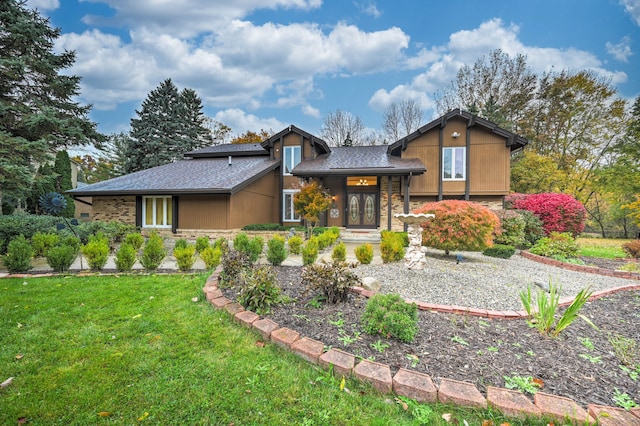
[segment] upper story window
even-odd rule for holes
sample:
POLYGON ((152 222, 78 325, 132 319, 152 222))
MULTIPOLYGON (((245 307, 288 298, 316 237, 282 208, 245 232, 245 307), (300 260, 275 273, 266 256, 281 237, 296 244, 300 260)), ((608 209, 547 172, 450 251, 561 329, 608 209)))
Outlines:
POLYGON ((443 149, 443 161, 442 180, 466 180, 466 147, 452 147, 443 149))
POLYGON ((283 175, 290 175, 294 167, 300 163, 301 159, 301 146, 285 146, 283 152, 283 175))
POLYGON ((162 196, 154 197, 143 197, 142 209, 143 227, 168 228, 172 226, 172 196, 162 196))

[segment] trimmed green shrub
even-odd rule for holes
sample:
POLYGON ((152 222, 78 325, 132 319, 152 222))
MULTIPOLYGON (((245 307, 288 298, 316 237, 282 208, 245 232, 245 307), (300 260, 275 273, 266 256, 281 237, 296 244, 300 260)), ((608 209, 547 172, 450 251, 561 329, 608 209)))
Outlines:
POLYGON ((242 272, 251 266, 251 262, 246 254, 235 249, 229 249, 228 252, 223 255, 222 260, 222 269, 219 276, 219 287, 233 287, 242 283, 242 272))
POLYGON ((209 247, 210 243, 209 242, 209 238, 206 236, 202 236, 197 238, 196 239, 195 248, 198 253, 200 253, 204 250, 209 247))
POLYGON ((186 239, 177 239, 175 242, 174 249, 182 249, 187 247, 188 245, 188 243, 186 239))
POLYGON ((318 256, 318 246, 317 237, 311 237, 302 249, 302 253, 303 265, 308 265, 313 264, 316 260, 318 256))
POLYGON ((332 260, 335 261, 342 262, 346 261, 346 246, 342 241, 335 246, 334 247, 332 253, 332 260))
POLYGON ((261 265, 245 270, 239 295, 238 296, 238 302, 246 309, 254 312, 259 315, 263 315, 269 313, 273 305, 279 303, 281 290, 278 284, 275 274, 268 265, 261 265))
POLYGON ((250 239, 246 233, 238 233, 234 239, 234 249, 247 255, 252 263, 256 262, 263 250, 263 242, 262 238, 257 236, 250 239))
POLYGON ((491 247, 487 247, 483 252, 483 255, 499 258, 508 259, 515 254, 515 249, 513 246, 500 244, 495 244, 491 247))
POLYGON ((409 245, 409 240, 408 233, 406 232, 399 232, 387 230, 383 230, 382 232, 381 230, 381 240, 388 238, 390 234, 396 235, 396 238, 398 238, 401 240, 403 247, 408 247, 409 245))
POLYGON ((4 255, 3 262, 9 273, 22 273, 27 271, 32 268, 30 261, 33 254, 33 252, 30 242, 22 235, 15 238, 8 244, 6 257, 4 255))
POLYGON ((136 232, 137 233, 130 233, 125 236, 124 242, 132 246, 136 251, 140 249, 144 243, 144 238, 141 234, 136 232))
POLYGON ((640 239, 637 239, 622 245, 622 249, 627 255, 629 257, 637 259, 640 259, 640 239))
POLYGON ((267 258, 268 262, 275 266, 279 266, 287 257, 287 253, 285 247, 284 239, 282 237, 278 238, 274 237, 267 242, 267 258))
POLYGON ((301 254, 301 250, 304 242, 301 236, 296 235, 291 237, 288 240, 288 244, 289 250, 292 254, 299 255, 301 254))
POLYGON ((89 242, 81 247, 81 251, 88 263, 91 270, 97 272, 101 270, 107 262, 109 253, 109 241, 101 232, 89 238, 89 242))
POLYGON ((201 252, 200 251, 200 256, 202 260, 203 260, 208 270, 216 268, 219 264, 222 256, 222 250, 218 247, 208 247, 201 252))
POLYGON ((332 232, 325 232, 317 236, 318 246, 318 250, 323 250, 328 247, 332 245, 336 238, 332 232))
POLYGON ((136 255, 137 251, 134 246, 129 243, 125 242, 120 245, 118 250, 115 255, 115 259, 114 259, 117 270, 121 272, 126 272, 131 271, 136 260, 136 255))
POLYGON ((162 237, 161 237, 154 230, 150 235, 143 249, 142 254, 139 260, 142 266, 148 271, 155 271, 160 265, 167 254, 162 237))
POLYGON ((363 264, 370 264, 373 259, 374 253, 372 244, 366 243, 355 248, 355 254, 358 261, 363 264))
POLYGON ((541 256, 556 258, 554 257, 566 258, 574 258, 578 256, 579 250, 578 244, 570 233, 563 233, 551 232, 549 236, 540 239, 530 250, 530 252, 541 256))
POLYGON ((245 233, 238 233, 233 240, 233 248, 236 250, 245 254, 248 254, 249 250, 249 236, 245 233))
POLYGON ((306 292, 311 292, 320 296, 327 302, 333 304, 346 301, 351 287, 360 285, 361 281, 359 277, 349 270, 349 265, 343 262, 331 262, 333 263, 315 264, 310 265, 303 269, 302 276, 302 280, 306 285, 306 292))
POLYGON ((79 253, 80 243, 80 239, 70 236, 63 239, 60 244, 49 249, 46 256, 47 262, 52 269, 56 272, 67 272, 79 253))
POLYGON ((404 259, 405 252, 404 247, 404 235, 397 233, 388 231, 382 233, 382 237, 380 245, 380 251, 381 257, 384 263, 398 262, 404 259))
POLYGON ((216 239, 213 244, 213 248, 217 248, 220 249, 220 250, 223 255, 227 253, 229 249, 229 243, 227 239, 223 237, 219 237, 221 238, 216 239))
POLYGON ((495 244, 507 245, 521 248, 526 246, 525 231, 526 222, 522 215, 518 211, 510 210, 498 210, 494 211, 500 220, 500 231, 495 235, 493 240, 495 244))
POLYGON ((16 215, 6 216, 0 215, 0 241, 4 242, 0 247, 0 254, 6 253, 7 245, 14 239, 22 234, 27 240, 31 240, 34 235, 39 232, 44 233, 55 231, 57 225, 65 222, 61 218, 53 216, 24 214, 14 214, 16 215))
POLYGON ((196 246, 190 244, 184 247, 179 247, 175 248, 173 254, 176 259, 176 262, 180 271, 186 272, 190 270, 195 262, 196 258, 195 259, 196 246))
POLYGON ((284 226, 278 223, 267 223, 265 224, 251 224, 243 226, 241 230, 254 231, 286 231, 291 227, 284 226))
POLYGON ((397 294, 376 294, 369 301, 363 314, 362 319, 363 327, 366 333, 373 335, 381 335, 387 338, 393 337, 403 342, 413 342, 418 331, 418 309, 415 303, 408 304, 397 294))
POLYGON ((33 257, 44 257, 50 248, 58 244, 60 240, 59 235, 52 233, 48 233, 36 232, 31 239, 31 243, 33 251, 33 257))

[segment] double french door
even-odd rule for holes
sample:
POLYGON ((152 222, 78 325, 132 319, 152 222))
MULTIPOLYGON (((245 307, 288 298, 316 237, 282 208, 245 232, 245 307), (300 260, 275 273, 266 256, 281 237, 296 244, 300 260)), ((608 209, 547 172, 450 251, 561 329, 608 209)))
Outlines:
POLYGON ((347 192, 347 227, 358 228, 376 228, 377 224, 377 213, 378 209, 377 202, 377 193, 371 192, 347 192))

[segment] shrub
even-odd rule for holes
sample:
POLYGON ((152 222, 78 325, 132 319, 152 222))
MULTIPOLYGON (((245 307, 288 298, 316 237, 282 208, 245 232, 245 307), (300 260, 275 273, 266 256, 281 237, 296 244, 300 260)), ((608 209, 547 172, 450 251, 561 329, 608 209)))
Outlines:
POLYGON ((175 252, 175 249, 182 249, 187 247, 188 245, 188 243, 186 239, 181 239, 177 239, 175 242, 174 249, 175 252))
POLYGON ((319 294, 326 302, 333 304, 346 301, 350 288, 361 284, 360 278, 355 274, 349 270, 349 266, 343 262, 331 262, 333 263, 313 264, 308 266, 303 269, 302 276, 302 281, 306 283, 306 292, 311 292, 315 294, 319 294))
POLYGON ((552 232, 549 236, 541 239, 529 250, 533 253, 542 256, 554 258, 556 257, 567 258, 576 258, 579 252, 579 247, 575 240, 570 233, 562 233, 552 232))
POLYGON ((245 233, 238 233, 235 237, 233 241, 233 248, 238 251, 247 254, 249 251, 249 238, 247 234, 245 233))
POLYGON ((5 242, 0 247, 0 254, 4 254, 10 241, 22 234, 27 240, 31 240, 34 235, 39 232, 44 233, 50 232, 55 230, 57 225, 64 223, 62 219, 58 217, 43 215, 18 214, 8 216, 0 215, 0 241, 5 242))
POLYGON ((335 246, 334 247, 332 253, 332 260, 335 261, 342 262, 346 261, 346 248, 345 243, 341 242, 335 246))
POLYGON ((234 240, 234 249, 243 253, 246 254, 252 263, 256 262, 263 250, 263 241, 261 237, 257 236, 250 239, 247 234, 243 233, 238 233, 234 240))
POLYGON ((30 260, 33 254, 33 252, 30 242, 22 235, 15 238, 8 244, 6 256, 4 256, 3 261, 5 266, 10 273, 22 273, 28 271, 31 267, 30 260))
POLYGON ((584 229, 586 217, 586 211, 583 205, 573 197, 567 194, 557 193, 543 193, 541 194, 531 194, 521 198, 516 199, 513 203, 513 208, 530 211, 540 218, 543 224, 543 229, 547 235, 553 232, 557 232, 562 233, 566 232, 571 233, 574 237, 580 234, 584 229))
POLYGON ((423 236, 423 245, 443 250, 447 253, 454 250, 480 251, 491 245, 493 234, 499 230, 500 222, 497 216, 489 209, 479 204, 471 202, 458 200, 447 200, 438 202, 427 203, 413 212, 420 213, 434 214, 435 218, 430 219, 421 225, 424 229, 423 236))
POLYGON ((316 260, 318 256, 318 245, 316 237, 311 237, 302 249, 302 253, 303 265, 308 265, 313 264, 316 260))
POLYGON ((47 262, 52 269, 56 272, 64 272, 68 270, 76 258, 78 254, 80 246, 80 239, 70 236, 63 239, 60 244, 49 249, 46 256, 47 262))
POLYGON ((109 242, 105 235, 101 232, 89 238, 89 242, 81 247, 81 251, 88 263, 91 270, 98 273, 107 263, 109 252, 109 242))
POLYGON ((402 234, 388 231, 382 233, 382 237, 380 245, 380 253, 384 263, 389 263, 403 260, 405 254, 404 247, 404 237, 402 234))
POLYGON ((537 243, 539 239, 545 236, 543 227, 542 222, 536 215, 531 212, 527 210, 516 210, 521 216, 525 222, 524 234, 525 242, 523 248, 531 247, 537 243))
POLYGON ((495 244, 491 247, 487 247, 483 252, 483 255, 499 258, 508 259, 515 254, 515 249, 513 246, 500 244, 495 244))
POLYGON ((123 272, 131 271, 136 260, 136 253, 137 251, 133 245, 129 243, 125 242, 120 245, 118 250, 115 255, 115 264, 118 271, 123 272))
POLYGON ((332 245, 336 238, 332 232, 325 232, 317 236, 318 246, 319 250, 323 250, 328 247, 332 245))
POLYGON ((269 313, 273 305, 277 304, 280 300, 280 289, 275 275, 269 266, 263 265, 244 270, 242 284, 238 298, 238 302, 246 309, 253 311, 257 314, 262 315, 269 313))
POLYGON ((301 237, 297 235, 290 237, 288 240, 288 244, 289 250, 292 254, 299 255, 301 254, 301 250, 303 245, 303 241, 302 237, 301 237))
POLYGON ((394 238, 399 238, 402 243, 403 247, 407 247, 409 246, 409 242, 408 233, 406 232, 397 232, 388 230, 384 230, 382 231, 381 232, 381 239, 384 240, 388 238, 393 238, 389 236, 392 235, 390 234, 397 236, 394 238))
POLYGON ((202 251, 209 247, 209 238, 206 236, 202 236, 197 238, 196 239, 195 248, 198 253, 202 253, 202 251))
POLYGON ((524 218, 517 211, 511 210, 499 210, 494 211, 500 220, 500 229, 493 238, 495 244, 507 245, 521 248, 525 246, 526 242, 525 237, 525 229, 526 223, 524 218))
POLYGON ((287 253, 285 247, 284 239, 282 237, 278 238, 274 237, 267 242, 267 258, 268 262, 275 266, 279 266, 287 257, 287 253))
POLYGON ((196 250, 195 245, 190 244, 184 247, 174 248, 174 256, 179 269, 184 272, 189 271, 192 267, 196 259, 195 254, 196 250))
POLYGON ((220 237, 214 241, 213 247, 216 248, 220 249, 220 250, 223 255, 227 253, 229 249, 229 244, 227 239, 223 237, 220 237))
POLYGON ((59 235, 52 233, 46 233, 38 232, 31 237, 31 241, 33 252, 33 257, 44 257, 50 248, 58 244, 60 239, 59 235))
POLYGON ((640 239, 637 239, 622 245, 622 249, 627 255, 629 257, 637 259, 640 259, 640 239))
POLYGON ((207 269, 212 269, 216 268, 219 264, 222 256, 222 250, 218 247, 209 247, 200 252, 200 256, 202 260, 203 260, 205 264, 207 269))
POLYGON ((355 247, 355 255, 358 261, 363 264, 370 264, 373 259, 374 254, 372 245, 368 243, 355 247))
POLYGON ((130 233, 125 236, 124 242, 132 246, 136 251, 140 249, 144 243, 144 237, 139 233, 130 233))
POLYGON ((219 283, 220 287, 232 287, 241 284, 243 270, 249 268, 251 264, 250 260, 246 254, 235 249, 229 249, 228 252, 223 255, 222 260, 222 270, 219 276, 219 283))
POLYGON ((167 253, 162 239, 154 230, 150 235, 143 249, 142 254, 139 260, 142 266, 149 271, 154 271, 159 267, 167 253))
POLYGON ((381 335, 387 338, 393 337, 403 342, 413 342, 418 331, 418 309, 415 303, 408 304, 397 294, 376 294, 368 302, 362 317, 362 321, 365 332, 372 335, 381 335))

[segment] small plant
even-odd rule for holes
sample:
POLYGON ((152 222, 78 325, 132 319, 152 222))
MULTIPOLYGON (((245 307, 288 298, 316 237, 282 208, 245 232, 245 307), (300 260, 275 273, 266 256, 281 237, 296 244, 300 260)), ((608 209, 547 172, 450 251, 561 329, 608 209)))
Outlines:
POLYGON ((64 272, 68 270, 78 255, 80 244, 80 240, 75 237, 67 237, 61 241, 59 245, 51 248, 46 255, 47 262, 52 269, 56 272, 64 272))
POLYGON ((594 350, 594 346, 592 341, 587 337, 583 338, 579 337, 578 339, 583 346, 587 349, 590 350, 594 350))
POLYGON ((299 255, 301 254, 301 250, 304 242, 302 238, 303 237, 297 236, 299 235, 294 235, 288 239, 288 246, 289 250, 292 254, 299 255))
POLYGON ((335 246, 334 247, 332 251, 332 259, 333 261, 344 262, 346 261, 346 246, 342 241, 335 246))
POLYGON ((227 239, 223 237, 220 237, 214 241, 213 246, 215 248, 219 248, 221 251, 223 255, 227 253, 229 249, 229 243, 227 239))
POLYGON ((491 347, 487 347, 487 351, 489 352, 493 352, 495 353, 499 352, 499 348, 497 347, 489 346, 491 347))
POLYGON ((372 245, 368 243, 355 247, 355 254, 358 261, 363 264, 370 264, 373 259, 374 254, 372 245))
POLYGON ((50 248, 58 244, 60 239, 59 235, 52 233, 45 233, 37 232, 31 239, 31 243, 33 251, 33 257, 44 257, 50 248))
POLYGON ((306 291, 321 295, 327 303, 335 304, 346 300, 351 287, 361 284, 360 278, 352 272, 348 270, 348 264, 341 262, 333 262, 329 264, 312 264, 303 269, 302 275, 302 279, 306 284, 307 288, 306 291))
POLYGON ((529 349, 526 353, 527 356, 531 357, 535 357, 536 355, 534 351, 530 350, 529 349))
POLYGON ((251 263, 247 255, 234 249, 230 249, 222 258, 222 270, 219 277, 219 285, 222 287, 232 287, 242 283, 242 271, 250 267, 251 263))
POLYGON ((184 247, 178 247, 174 248, 173 254, 176 259, 177 264, 179 269, 184 272, 189 271, 192 267, 196 260, 195 255, 196 250, 195 245, 189 244, 184 247))
POLYGON ((627 256, 631 258, 640 259, 640 239, 636 239, 636 240, 631 241, 622 245, 623 252, 624 251, 627 255, 627 256))
POLYGON ((634 400, 626 393, 622 393, 618 388, 614 388, 614 394, 612 398, 616 405, 628 411, 628 410, 638 407, 634 400))
POLYGON ((332 245, 336 238, 334 233, 329 231, 327 231, 317 236, 318 246, 319 250, 323 250, 328 247, 332 245))
POLYGON ((177 249, 182 249, 187 247, 188 243, 186 239, 181 239, 178 239, 175 241, 174 250, 177 249))
POLYGON ((263 252, 264 244, 263 239, 257 236, 252 238, 249 242, 249 253, 248 251, 249 258, 252 263, 255 263, 263 252))
POLYGON ((513 246, 507 245, 498 244, 494 244, 493 246, 487 248, 483 251, 483 255, 498 258, 508 259, 515 254, 515 249, 513 246))
POLYGON ((219 264, 222 256, 222 252, 220 248, 216 247, 207 247, 199 254, 205 265, 208 270, 216 268, 219 264))
POLYGON ((265 265, 261 265, 249 269, 245 269, 243 273, 243 281, 238 298, 238 302, 247 309, 261 315, 269 313, 272 306, 276 304, 280 301, 280 289, 275 274, 269 266, 265 265))
POLYGON ((302 249, 303 265, 309 265, 313 264, 316 260, 318 255, 318 245, 316 237, 311 237, 302 249))
POLYGON ((640 376, 640 364, 636 364, 634 370, 623 365, 619 365, 620 369, 629 375, 629 376, 633 381, 637 381, 640 376))
POLYGON ((115 259, 114 259, 117 270, 121 272, 125 272, 130 271, 135 263, 136 259, 136 249, 131 244, 124 242, 126 243, 121 244, 118 250, 115 255, 115 259))
POLYGON ((143 249, 142 255, 139 260, 142 266, 148 271, 154 271, 159 267, 167 253, 162 238, 154 230, 150 235, 143 249))
POLYGON ((619 267, 618 269, 621 270, 629 272, 640 272, 640 268, 639 263, 635 262, 629 262, 619 267))
POLYGON ((33 254, 33 251, 30 243, 23 235, 19 235, 10 242, 7 248, 7 253, 3 260, 5 266, 10 273, 22 273, 31 269, 31 265, 30 260, 33 254))
POLYGON ((320 309, 322 306, 323 301, 324 297, 321 295, 315 295, 306 305, 316 309, 320 309))
POLYGON ((469 344, 467 341, 460 337, 456 335, 451 338, 451 341, 462 345, 464 346, 468 346, 469 344))
POLYGON ((209 239, 207 236, 202 236, 196 238, 195 248, 197 253, 202 253, 203 249, 204 250, 210 246, 209 239))
POLYGON ((279 266, 287 257, 287 251, 286 253, 284 238, 276 236, 267 242, 267 258, 268 262, 275 266, 279 266))
POLYGON ((369 345, 371 346, 371 347, 380 353, 384 353, 384 352, 390 345, 387 343, 382 342, 381 339, 378 339, 377 341, 369 345))
POLYGON ((99 233, 89 238, 89 242, 85 245, 81 247, 81 251, 87 260, 91 271, 98 272, 106 265, 109 253, 109 241, 101 231, 99 233))
POLYGON ((494 237, 494 242, 495 244, 512 246, 521 248, 526 246, 525 231, 526 222, 522 215, 516 211, 512 210, 499 210, 494 211, 500 220, 500 231, 494 237))
POLYGON ((637 356, 636 349, 636 342, 634 339, 625 337, 619 334, 609 335, 608 341, 612 346, 614 353, 617 358, 622 364, 630 366, 633 365, 634 360, 637 356))
POLYGON ((407 354, 406 357, 410 362, 411 363, 411 367, 414 368, 418 365, 420 360, 419 359, 416 355, 412 354, 407 354))
POLYGON ((522 392, 532 394, 536 393, 540 386, 531 376, 523 377, 515 375, 511 376, 503 376, 505 383, 505 388, 510 389, 516 389, 522 392))
POLYGON ((402 234, 388 231, 382 233, 382 237, 380 245, 380 254, 384 263, 398 262, 404 259, 405 252, 404 245, 404 237, 402 234))
POLYGON ((362 321, 365 332, 372 335, 381 335, 387 337, 394 337, 403 342, 413 342, 418 331, 418 318, 417 305, 414 303, 408 304, 397 294, 375 294, 368 302, 362 317, 362 321))
POLYGON ((601 356, 594 356, 587 354, 579 354, 580 357, 589 361, 594 364, 600 364, 602 363, 601 356))
POLYGON ((351 344, 356 342, 359 338, 360 333, 359 332, 355 332, 353 337, 350 336, 343 332, 342 332, 340 337, 337 338, 342 342, 344 346, 347 346, 351 344))
POLYGON ((548 237, 541 238, 530 250, 533 253, 542 256, 549 257, 576 258, 579 253, 579 247, 572 235, 569 233, 565 233, 551 232, 548 237))
POLYGON ((139 233, 130 233, 125 236, 124 242, 131 245, 135 250, 136 251, 137 251, 143 246, 144 242, 144 237, 139 233))

